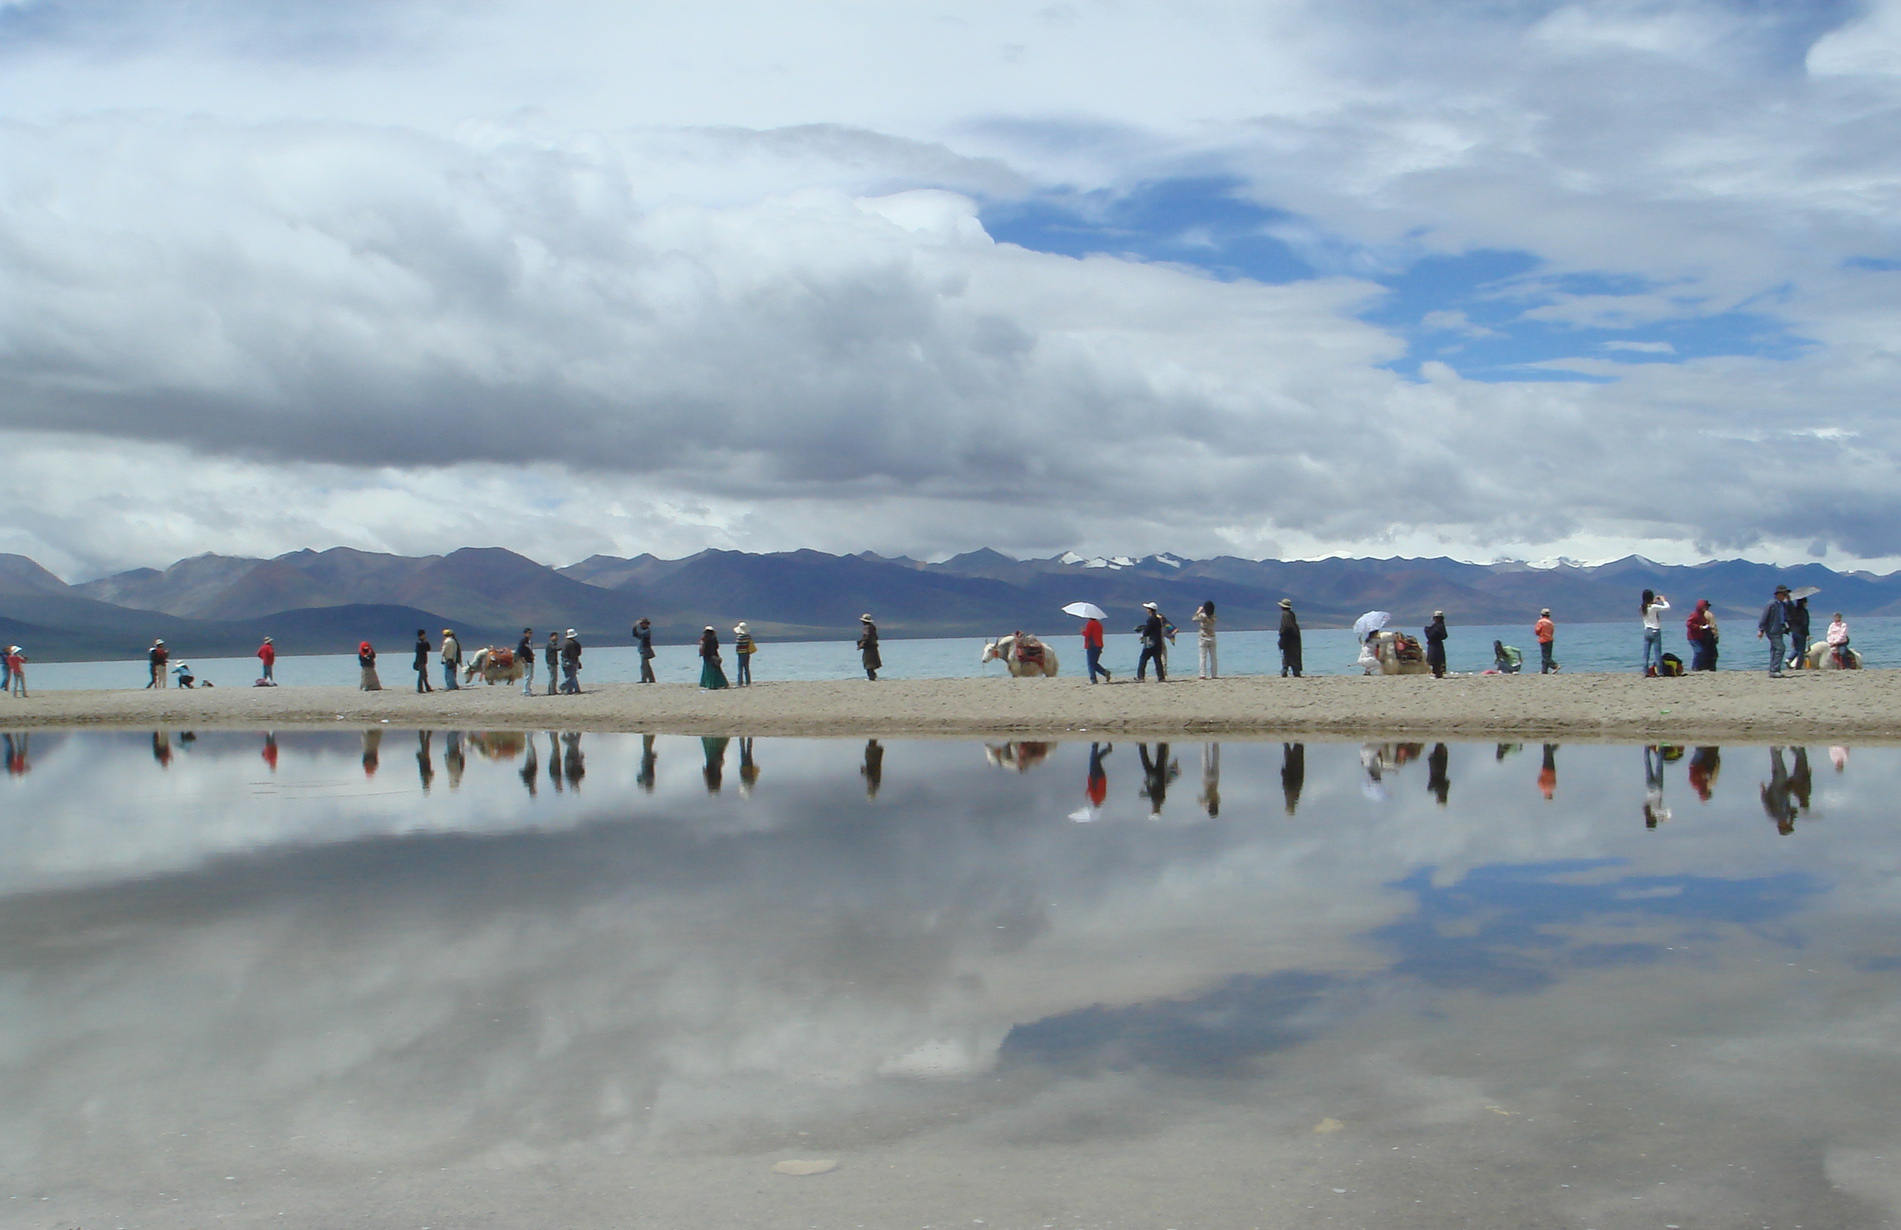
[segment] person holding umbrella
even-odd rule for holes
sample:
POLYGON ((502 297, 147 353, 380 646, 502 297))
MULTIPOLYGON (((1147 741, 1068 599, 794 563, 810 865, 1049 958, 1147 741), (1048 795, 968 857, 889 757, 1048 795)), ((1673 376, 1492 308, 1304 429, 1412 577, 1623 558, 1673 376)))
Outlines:
POLYGON ((1088 665, 1090 683, 1095 684, 1098 672, 1105 681, 1112 681, 1111 672, 1102 666, 1100 660, 1104 645, 1104 632, 1101 620, 1107 615, 1100 607, 1088 602, 1076 602, 1062 608, 1063 612, 1083 619, 1082 638, 1088 665))

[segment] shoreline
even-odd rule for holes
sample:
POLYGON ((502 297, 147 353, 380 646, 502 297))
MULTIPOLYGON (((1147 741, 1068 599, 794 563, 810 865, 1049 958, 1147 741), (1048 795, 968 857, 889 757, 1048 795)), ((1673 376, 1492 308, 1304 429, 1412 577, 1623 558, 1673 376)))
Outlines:
POLYGON ((571 696, 522 696, 517 687, 480 685, 425 694, 393 689, 372 693, 332 686, 145 690, 68 690, 0 700, 0 729, 115 728, 265 729, 388 722, 392 726, 802 737, 1193 737, 1367 739, 1428 736, 1525 741, 1901 743, 1901 670, 1798 673, 1782 680, 1743 670, 1658 680, 1627 673, 1430 677, 1319 676, 1296 680, 1269 676, 1090 685, 1080 679, 1009 679, 766 681, 751 688, 705 693, 689 684, 608 684, 571 696))

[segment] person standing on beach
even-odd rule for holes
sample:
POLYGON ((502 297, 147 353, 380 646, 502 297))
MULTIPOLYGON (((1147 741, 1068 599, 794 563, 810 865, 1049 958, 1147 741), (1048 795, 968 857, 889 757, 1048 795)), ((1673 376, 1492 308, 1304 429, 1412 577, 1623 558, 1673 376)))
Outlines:
POLYGON ((1144 624, 1137 629, 1141 645, 1136 674, 1137 681, 1145 681, 1147 668, 1150 662, 1155 664, 1157 682, 1166 682, 1166 664, 1163 647, 1166 622, 1155 602, 1144 602, 1143 606, 1147 613, 1144 624))
POLYGON ((1281 677, 1303 677, 1301 629, 1290 598, 1279 599, 1280 617, 1278 644, 1281 656, 1281 677))
POLYGON ((1670 604, 1665 597, 1645 588, 1642 592, 1640 605, 1643 631, 1643 673, 1650 676, 1660 675, 1662 670, 1661 627, 1661 612, 1670 609, 1670 604))
POLYGON ((582 668, 582 656, 583 648, 575 629, 569 628, 561 647, 562 679, 561 692, 565 694, 578 695, 582 691, 579 681, 579 673, 582 668))
POLYGON ((702 668, 699 684, 700 688, 707 691, 724 689, 729 686, 721 661, 720 647, 716 631, 711 625, 705 627, 700 638, 698 652, 702 659, 702 668))
POLYGON ((654 654, 650 619, 643 617, 633 626, 632 631, 640 662, 640 683, 652 683, 656 681, 652 665, 654 654))
POLYGON ((256 653, 262 665, 261 681, 267 686, 277 686, 274 679, 274 665, 276 654, 271 636, 266 636, 256 653))
POLYGON ((544 652, 544 662, 548 679, 547 695, 556 695, 558 673, 561 657, 561 643, 559 634, 551 631, 544 652))
POLYGON ((1692 671, 1713 671, 1717 669, 1718 639, 1718 627, 1708 599, 1699 599, 1691 615, 1686 618, 1686 636, 1692 647, 1692 671))
POLYGON ((1190 617, 1197 626, 1197 637, 1199 657, 1199 679, 1217 678, 1216 614, 1214 601, 1205 601, 1190 617))
POLYGON ((166 669, 169 658, 169 653, 162 639, 157 639, 148 652, 148 663, 150 676, 146 689, 161 688, 166 688, 166 669))
POLYGON ((11 645, 6 649, 4 657, 10 683, 11 694, 20 698, 28 698, 24 675, 24 669, 27 659, 20 645, 11 645))
POLYGON ((11 659, 15 646, 7 646, 4 650, 0 650, 0 694, 4 694, 9 690, 12 672, 11 659))
POLYGON ((1783 676, 1783 668, 1786 657, 1786 636, 1789 624, 1789 588, 1785 585, 1778 585, 1771 600, 1765 607, 1758 622, 1758 640, 1766 637, 1769 642, 1769 675, 1777 679, 1783 676))
POLYGON ((1806 656, 1810 647, 1811 621, 1806 597, 1794 599, 1788 609, 1789 641, 1791 652, 1788 665, 1800 668, 1806 664, 1806 656))
POLYGON ((417 678, 416 692, 419 694, 434 691, 428 679, 428 672, 433 651, 424 629, 417 629, 413 663, 417 678))
POLYGON ((1549 608, 1544 608, 1534 626, 1534 635, 1540 649, 1541 661, 1541 674, 1557 672, 1558 667, 1554 659, 1555 625, 1549 608))
POLYGON ((377 655, 371 643, 363 640, 358 647, 358 658, 360 670, 359 690, 370 691, 380 691, 382 687, 375 664, 377 655))
POLYGON ((532 635, 532 628, 524 627, 515 650, 516 657, 522 666, 523 674, 523 696, 533 696, 533 680, 536 655, 532 635))
POLYGON ((1100 620, 1092 617, 1085 620, 1082 631, 1082 638, 1089 671, 1089 682, 1094 685, 1098 672, 1105 681, 1113 681, 1109 670, 1101 666, 1101 656, 1104 646, 1104 630, 1100 620))
POLYGON ((1446 671, 1446 656, 1444 643, 1449 635, 1443 610, 1434 611, 1433 619, 1423 630, 1427 643, 1426 652, 1427 662, 1435 678, 1444 678, 1446 671))
POLYGON ((752 682, 750 661, 756 647, 746 622, 742 621, 734 627, 734 640, 733 644, 736 664, 736 685, 742 687, 750 687, 752 682))
POLYGON ((861 661, 868 680, 876 682, 878 669, 882 669, 878 630, 870 614, 866 613, 861 616, 861 634, 856 643, 861 653, 861 661))
POLYGON ((445 690, 459 690, 460 686, 457 680, 457 673, 461 663, 461 648, 452 628, 443 628, 440 650, 440 657, 445 683, 445 690))

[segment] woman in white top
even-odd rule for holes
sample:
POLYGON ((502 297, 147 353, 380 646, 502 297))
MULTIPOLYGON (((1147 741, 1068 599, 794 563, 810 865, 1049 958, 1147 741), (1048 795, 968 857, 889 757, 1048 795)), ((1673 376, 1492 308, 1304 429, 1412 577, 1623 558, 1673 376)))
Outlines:
POLYGON ((1216 622, 1215 605, 1212 601, 1205 601, 1194 613, 1192 617, 1198 629, 1199 679, 1217 678, 1216 622))
POLYGON ((1661 612, 1670 609, 1670 605, 1664 596, 1645 588, 1642 593, 1641 603, 1644 645, 1643 654, 1643 669, 1645 674, 1662 675, 1661 625, 1661 612))

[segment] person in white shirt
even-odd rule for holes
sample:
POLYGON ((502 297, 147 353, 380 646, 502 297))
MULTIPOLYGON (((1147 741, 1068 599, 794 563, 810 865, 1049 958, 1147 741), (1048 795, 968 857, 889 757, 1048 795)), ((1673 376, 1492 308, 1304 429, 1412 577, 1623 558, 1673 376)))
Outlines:
POLYGON ((1664 596, 1645 588, 1642 593, 1641 605, 1643 632, 1643 670, 1646 675, 1662 675, 1661 625, 1661 613, 1672 608, 1664 596))

